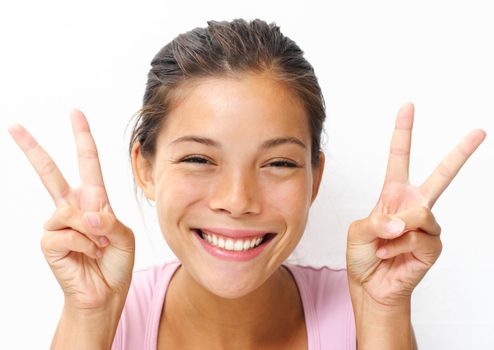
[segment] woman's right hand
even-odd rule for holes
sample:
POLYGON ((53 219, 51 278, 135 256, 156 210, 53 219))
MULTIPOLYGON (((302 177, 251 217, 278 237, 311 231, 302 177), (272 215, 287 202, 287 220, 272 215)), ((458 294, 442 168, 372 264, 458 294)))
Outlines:
POLYGON ((8 130, 15 141, 23 151, 38 174, 57 207, 54 214, 44 225, 44 233, 41 240, 41 248, 46 259, 65 295, 65 307, 77 311, 88 312, 105 310, 116 302, 122 307, 129 289, 134 265, 135 243, 133 232, 116 218, 110 205, 104 184, 95 142, 91 134, 87 120, 81 111, 74 109, 71 114, 71 121, 77 148, 81 185, 75 189, 70 187, 54 162, 30 134, 27 130, 17 124, 8 130))

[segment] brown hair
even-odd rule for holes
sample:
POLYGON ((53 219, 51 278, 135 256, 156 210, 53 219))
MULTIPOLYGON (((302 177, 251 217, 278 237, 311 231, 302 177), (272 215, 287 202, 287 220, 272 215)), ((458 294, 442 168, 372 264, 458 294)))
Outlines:
POLYGON ((258 19, 248 22, 242 19, 236 19, 230 22, 207 21, 207 28, 197 28, 179 35, 159 51, 152 60, 143 100, 143 106, 136 114, 137 118, 132 133, 129 148, 130 153, 135 142, 139 142, 141 152, 144 157, 152 158, 155 153, 156 139, 174 102, 174 92, 187 82, 196 79, 229 75, 237 73, 271 71, 277 79, 294 92, 300 99, 308 114, 311 137, 311 162, 313 167, 319 167, 320 140, 325 114, 325 107, 322 93, 313 68, 303 56, 303 52, 294 41, 282 34, 274 22, 270 24, 258 19))

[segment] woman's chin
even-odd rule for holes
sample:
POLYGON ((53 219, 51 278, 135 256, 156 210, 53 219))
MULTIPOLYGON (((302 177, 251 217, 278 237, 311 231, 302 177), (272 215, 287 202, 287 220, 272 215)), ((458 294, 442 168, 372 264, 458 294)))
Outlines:
POLYGON ((200 278, 200 284, 211 293, 219 297, 227 299, 238 299, 251 293, 259 287, 259 279, 254 276, 246 276, 240 277, 232 275, 226 275, 220 273, 216 274, 212 274, 202 275, 200 278))

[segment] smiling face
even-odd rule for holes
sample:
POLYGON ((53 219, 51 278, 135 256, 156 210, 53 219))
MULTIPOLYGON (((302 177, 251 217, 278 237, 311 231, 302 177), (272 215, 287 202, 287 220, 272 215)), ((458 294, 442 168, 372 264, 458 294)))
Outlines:
POLYGON ((311 167, 311 140, 307 114, 297 96, 267 74, 243 74, 235 78, 212 78, 199 80, 180 91, 182 97, 169 114, 157 140, 155 157, 149 161, 140 156, 139 145, 135 144, 132 154, 134 171, 138 183, 148 199, 155 201, 160 226, 166 241, 185 269, 200 285, 218 296, 234 298, 248 294, 267 280, 295 248, 305 229, 309 208, 317 193, 324 165, 324 156, 320 152, 320 168, 311 167), (198 229, 207 234, 216 245, 221 237, 225 243, 231 237, 225 248, 214 247, 198 234, 198 229), (257 248, 247 249, 252 239, 264 237, 267 233, 269 238, 257 248), (228 250, 236 242, 241 251, 228 250))

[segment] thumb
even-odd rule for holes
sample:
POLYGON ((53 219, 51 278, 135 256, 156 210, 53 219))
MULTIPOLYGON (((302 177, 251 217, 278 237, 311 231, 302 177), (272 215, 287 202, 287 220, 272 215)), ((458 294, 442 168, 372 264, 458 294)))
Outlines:
POLYGON ((374 213, 366 218, 354 221, 349 227, 348 240, 353 243, 369 243, 373 241, 377 238, 390 239, 396 238, 402 234, 406 226, 405 222, 399 218, 388 214, 380 213, 374 213))
POLYGON ((119 221, 113 213, 99 211, 97 212, 86 212, 83 216, 87 230, 92 234, 98 236, 104 236, 108 239, 110 244, 116 247, 127 250, 128 249, 134 249, 135 243, 135 239, 132 230, 119 221))

